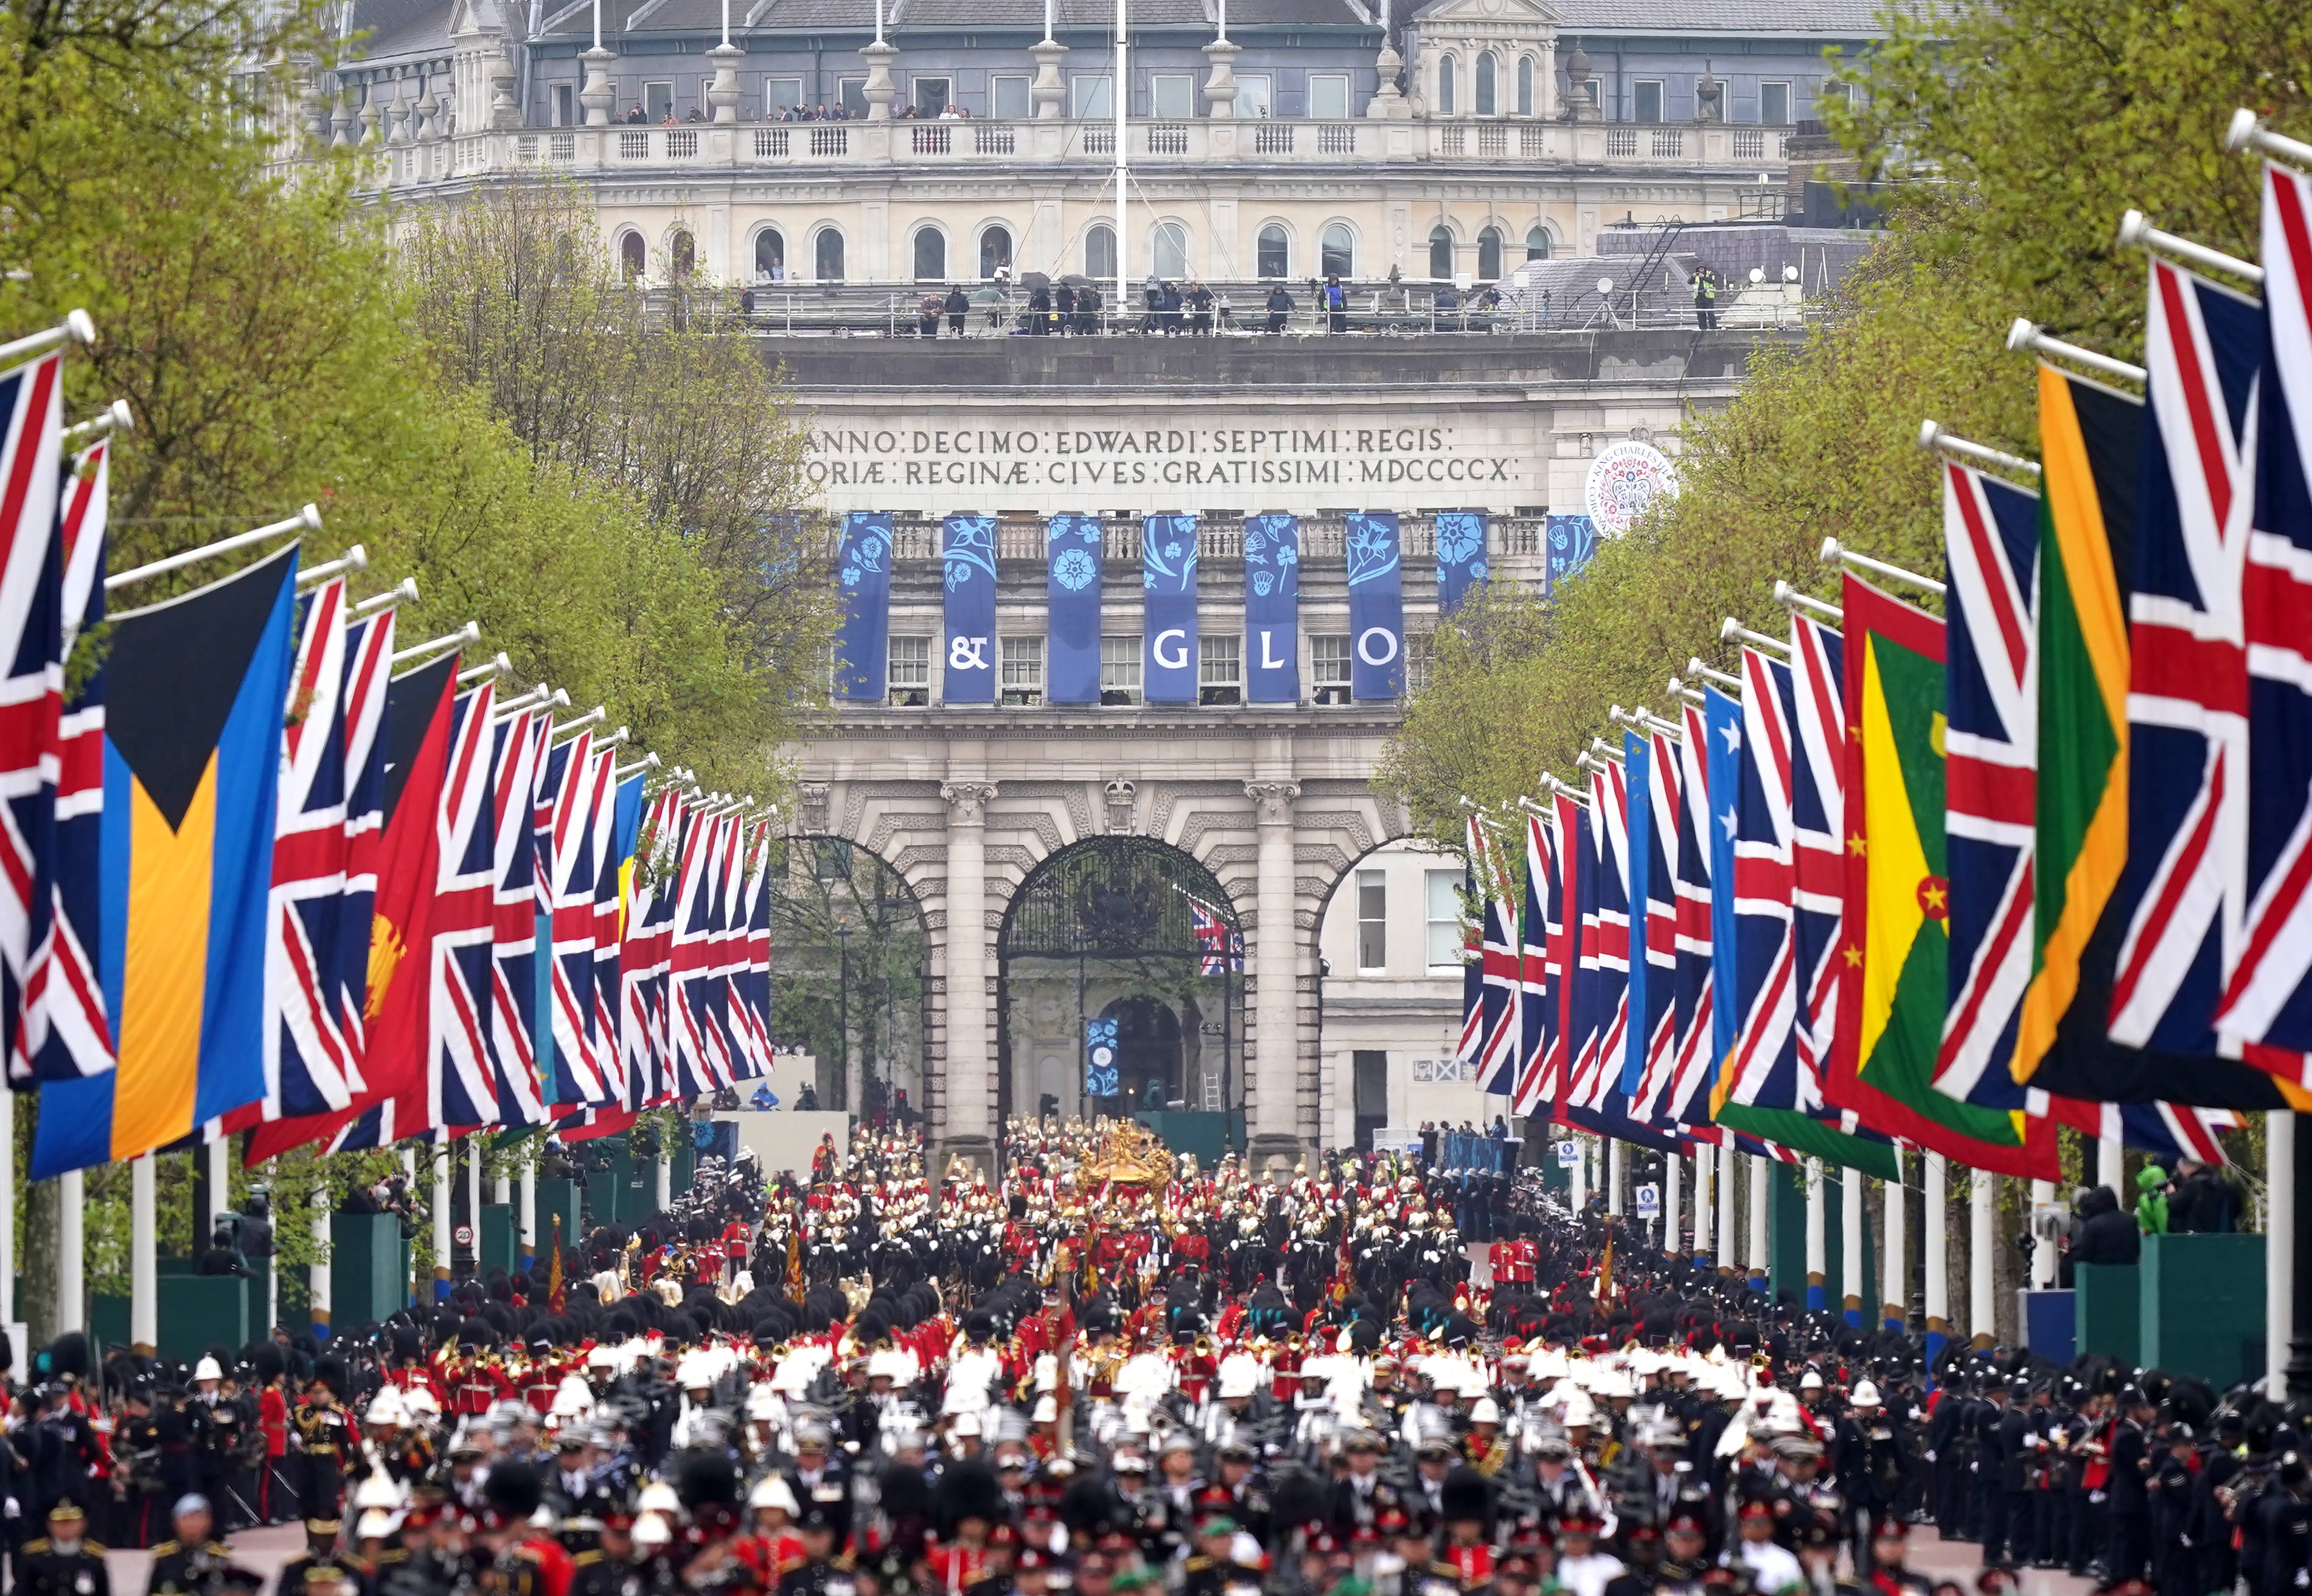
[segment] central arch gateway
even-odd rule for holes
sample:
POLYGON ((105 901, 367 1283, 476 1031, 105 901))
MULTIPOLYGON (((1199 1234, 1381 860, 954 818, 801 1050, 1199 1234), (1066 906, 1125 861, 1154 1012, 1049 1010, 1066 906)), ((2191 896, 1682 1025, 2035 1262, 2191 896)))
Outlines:
POLYGON ((1242 1109, 1256 1163, 1291 1162, 1319 1144, 1318 925, 1324 903, 1356 859, 1409 829, 1399 804, 1376 794, 1370 778, 1398 718, 1395 704, 1231 708, 920 710, 880 704, 844 709, 818 739, 794 749, 800 781, 794 833, 840 836, 883 859, 903 876, 925 911, 931 969, 925 1014, 925 1110, 935 1147, 989 1165, 1004 1112, 1034 1113, 1003 1058, 1002 942, 1012 906, 1039 867, 1088 839, 1133 839, 1187 856, 1216 885, 1244 939, 1244 970, 1230 990, 1227 1104, 1242 1109))

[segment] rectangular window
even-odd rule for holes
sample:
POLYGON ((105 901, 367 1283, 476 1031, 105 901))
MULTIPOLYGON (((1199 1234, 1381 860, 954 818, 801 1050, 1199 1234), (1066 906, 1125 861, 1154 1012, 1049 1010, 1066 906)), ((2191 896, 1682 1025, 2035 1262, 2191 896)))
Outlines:
POLYGON ((1101 702, 1103 705, 1128 705, 1139 703, 1142 687, 1142 635, 1141 634, 1102 636, 1100 647, 1101 702))
POLYGON ((1350 78, 1344 74, 1311 74, 1309 80, 1309 113, 1311 118, 1326 120, 1345 120, 1350 115, 1350 78))
POLYGON ((1384 872, 1373 870, 1358 873, 1358 967, 1361 972, 1379 972, 1387 967, 1386 877, 1384 872))
POLYGON ((1310 638, 1311 683, 1314 702, 1320 704, 1344 704, 1349 702, 1352 669, 1348 636, 1316 636, 1310 638))
POLYGON ((1007 636, 1001 639, 1003 701, 1006 705, 1029 706, 1041 704, 1044 696, 1045 637, 1036 636, 1007 636))
POLYGON ((1241 703, 1241 637, 1235 634, 1210 634, 1199 636, 1199 702, 1204 705, 1241 703))
POLYGON ((1464 936, 1461 923, 1463 876, 1459 871, 1431 870, 1426 873, 1427 906, 1427 964, 1432 971, 1449 968, 1458 972, 1463 963, 1464 936))
POLYGON ((1593 77, 1583 80, 1590 104, 1597 108, 1601 117, 1607 115, 1607 108, 1603 97, 1603 84, 1601 79, 1593 77))
POLYGON ((1429 683, 1434 640, 1431 634, 1408 632, 1406 637, 1406 655, 1403 695, 1408 699, 1425 690, 1429 683))
POLYGON ((853 873, 852 852, 847 843, 839 838, 814 838, 814 874, 819 881, 836 881, 849 879, 853 873))
POLYGON ((1151 115, 1159 119, 1183 120, 1194 116, 1194 77, 1188 74, 1157 74, 1151 76, 1151 115))
POLYGON ((799 109, 803 104, 802 79, 799 77, 773 77, 766 80, 766 105, 769 115, 775 117, 783 110, 799 109))
POLYGON ((927 637, 892 637, 889 641, 889 686, 891 703, 902 707, 927 707, 929 701, 931 639, 927 637))
POLYGON ((911 80, 912 103, 915 117, 920 119, 936 118, 951 103, 952 85, 950 77, 942 76, 915 76, 911 80))
POLYGON ((1657 80, 1639 80, 1633 85, 1633 120, 1642 123, 1661 123, 1664 119, 1664 83, 1657 80))
POLYGON ((1235 114, 1239 118, 1265 118, 1273 115, 1273 80, 1269 74, 1256 74, 1239 77, 1237 81, 1239 89, 1235 114))
POLYGON ((1352 1052, 1353 1080, 1352 1090, 1356 1148, 1362 1153, 1371 1151, 1373 1133, 1388 1126, 1388 1052, 1359 1050, 1352 1052))
POLYGON ((1112 92, 1112 79, 1107 75, 1079 75, 1072 80, 1073 114, 1076 118, 1099 120, 1112 119, 1115 114, 1112 92))
POLYGON ((646 82, 644 85, 644 108, 646 121, 652 125, 662 123, 671 111, 673 100, 673 84, 670 82, 646 82))
POLYGON ((1759 120, 1762 125, 1776 126, 1786 126, 1790 123, 1791 100, 1791 85, 1787 83, 1762 83, 1759 86, 1759 120))
POLYGON ((992 77, 992 115, 998 119, 1028 119, 1031 115, 1030 79, 1024 75, 999 75, 992 77))
POLYGON ((553 126, 565 127, 574 126, 576 121, 574 111, 574 86, 568 84, 555 85, 553 92, 553 126))
POLYGON ((839 80, 838 88, 839 102, 853 119, 864 119, 867 114, 867 103, 864 93, 866 79, 863 77, 845 77, 839 80))

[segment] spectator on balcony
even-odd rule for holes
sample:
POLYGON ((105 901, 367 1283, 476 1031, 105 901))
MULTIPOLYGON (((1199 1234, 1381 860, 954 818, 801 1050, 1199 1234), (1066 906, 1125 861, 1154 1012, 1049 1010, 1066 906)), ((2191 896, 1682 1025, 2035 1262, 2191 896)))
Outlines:
POLYGON ((1188 331, 1194 335, 1209 335, 1213 329, 1213 294, 1202 283, 1190 283, 1185 298, 1188 312, 1188 331))
POLYGON ((674 128, 679 125, 670 104, 661 122, 661 126, 667 128, 674 128))
POLYGON ((1287 318, 1296 306, 1281 282, 1272 285, 1265 302, 1267 316, 1266 332, 1273 335, 1281 335, 1284 329, 1287 318))
POLYGON ((960 338, 965 335, 969 303, 959 284, 950 284, 943 303, 948 320, 950 336, 960 338))
POLYGON ((1026 330, 1032 336, 1046 336, 1050 332, 1054 304, 1048 283, 1040 281, 1030 286, 1026 330))
POLYGON ((1163 294, 1163 285, 1152 274, 1143 285, 1143 292, 1144 311, 1137 330, 1143 334, 1154 332, 1160 326, 1163 294))
POLYGON ((1695 279, 1695 304, 1698 330, 1715 330, 1718 325, 1715 303, 1717 289, 1713 275, 1707 266, 1697 270, 1695 279))
POLYGON ((1447 283, 1440 285, 1432 295, 1432 330, 1449 331, 1461 329, 1461 308, 1459 297, 1453 284, 1447 283))
POLYGON ((631 109, 626 118, 626 124, 637 126, 647 126, 646 114, 643 106, 637 102, 631 109))
POLYGON ((1007 305, 1007 275, 999 268, 995 280, 985 285, 972 295, 973 302, 985 310, 985 325, 990 336, 1001 330, 1007 305))
POLYGON ((938 333, 940 318, 943 305, 942 296, 935 292, 924 294, 918 307, 918 335, 926 338, 935 338, 938 333))
POLYGON ((1328 332, 1341 335, 1347 331, 1347 295, 1337 274, 1328 274, 1321 292, 1321 301, 1327 318, 1328 332))
POLYGON ((1238 324, 1234 318, 1230 299, 1226 292, 1222 291, 1217 296, 1215 305, 1218 328, 1229 330, 1238 330, 1238 324))
POLYGON ((688 109, 684 118, 686 123, 694 124, 703 123, 705 119, 697 106, 694 105, 688 109))
POLYGON ((1076 317, 1078 336, 1096 336, 1099 330, 1099 313, 1102 301, 1097 288, 1087 283, 1076 290, 1076 317))
POLYGON ((1076 292, 1073 284, 1063 280, 1056 287, 1054 292, 1055 320, 1060 336, 1067 336, 1075 331, 1076 292))

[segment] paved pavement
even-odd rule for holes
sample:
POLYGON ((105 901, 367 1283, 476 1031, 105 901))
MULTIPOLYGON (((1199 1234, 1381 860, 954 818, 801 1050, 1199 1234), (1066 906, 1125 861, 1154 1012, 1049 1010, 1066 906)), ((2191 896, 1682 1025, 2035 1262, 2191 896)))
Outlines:
MULTIPOLYGON (((1914 1569, 1932 1580, 1955 1579, 1973 1596, 1974 1582, 1983 1567, 1981 1548, 1974 1543, 1943 1541, 1936 1529, 1922 1526, 1913 1529, 1908 1562, 1914 1569)), ((2062 1571, 2025 1568, 2018 1571, 2022 1596, 2092 1596, 2094 1583, 2062 1571)))

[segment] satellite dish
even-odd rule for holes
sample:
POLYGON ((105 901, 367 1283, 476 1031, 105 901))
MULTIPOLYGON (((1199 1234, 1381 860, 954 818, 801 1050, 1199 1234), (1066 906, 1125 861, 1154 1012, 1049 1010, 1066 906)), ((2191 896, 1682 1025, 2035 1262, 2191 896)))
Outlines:
POLYGON ((1800 279, 1800 268, 1795 265, 1787 265, 1783 269, 1783 281, 1790 283, 1797 283, 1800 279))
POLYGON ((1756 285, 1763 283, 1765 276, 1762 267, 1752 267, 1748 274, 1748 280, 1751 284, 1756 285))
POLYGON ((1614 291, 1615 285, 1614 281, 1609 277, 1600 277, 1597 283, 1597 291, 1601 296, 1609 294, 1614 291))

